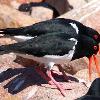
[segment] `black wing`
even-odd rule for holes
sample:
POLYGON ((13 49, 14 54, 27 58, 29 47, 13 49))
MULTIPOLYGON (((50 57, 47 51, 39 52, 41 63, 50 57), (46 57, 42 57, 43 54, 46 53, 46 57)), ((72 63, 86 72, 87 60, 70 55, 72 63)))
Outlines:
POLYGON ((84 30, 80 27, 83 26, 82 24, 74 20, 69 19, 57 18, 59 19, 54 19, 50 20, 37 23, 30 26, 23 27, 17 28, 12 28, 0 29, 0 34, 4 34, 12 36, 19 35, 32 36, 32 37, 41 35, 49 33, 53 34, 51 33, 56 32, 63 32, 65 33, 66 31, 66 34, 70 34, 72 36, 76 36, 76 34, 77 36, 76 31, 69 23, 73 23, 77 24, 77 25, 81 31, 84 30))
POLYGON ((27 41, 18 43, 12 44, 5 46, 0 46, 0 51, 5 52, 3 53, 7 52, 6 53, 10 52, 14 51, 12 52, 17 52, 30 54, 35 56, 39 56, 40 58, 40 56, 49 55, 63 55, 68 54, 69 50, 72 50, 74 45, 75 45, 75 41, 70 40, 66 35, 66 33, 62 35, 62 33, 60 34, 61 33, 57 34, 59 33, 54 33, 54 35, 49 34, 38 36, 40 37, 36 37, 32 39, 28 40, 27 41))

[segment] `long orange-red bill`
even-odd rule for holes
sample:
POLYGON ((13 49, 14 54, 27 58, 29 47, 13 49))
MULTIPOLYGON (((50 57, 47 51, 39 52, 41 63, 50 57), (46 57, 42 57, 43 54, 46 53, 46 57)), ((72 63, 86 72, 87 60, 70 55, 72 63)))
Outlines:
POLYGON ((92 64, 93 57, 92 55, 89 59, 89 67, 88 65, 89 73, 89 80, 91 81, 92 68, 91 64, 92 64))
MULTIPOLYGON (((98 75, 100 78, 100 72, 99 63, 97 58, 96 55, 92 55, 89 59, 89 67, 88 65, 89 73, 89 80, 91 81, 92 68, 92 62, 94 59, 94 61, 98 75)), ((98 53, 100 54, 100 47, 99 45, 99 49, 98 53)))
POLYGON ((100 70, 98 60, 96 56, 97 55, 93 55, 94 60, 96 67, 97 72, 99 77, 100 77, 100 70))

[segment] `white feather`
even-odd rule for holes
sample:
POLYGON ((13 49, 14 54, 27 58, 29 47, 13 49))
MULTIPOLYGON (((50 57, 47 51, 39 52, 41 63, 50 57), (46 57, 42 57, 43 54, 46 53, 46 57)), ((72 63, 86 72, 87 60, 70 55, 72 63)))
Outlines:
POLYGON ((75 29, 77 34, 78 34, 79 30, 76 24, 74 23, 70 23, 71 26, 75 29))
POLYGON ((35 37, 27 36, 23 36, 19 35, 21 36, 13 36, 12 38, 17 41, 20 42, 28 40, 33 38, 35 37))

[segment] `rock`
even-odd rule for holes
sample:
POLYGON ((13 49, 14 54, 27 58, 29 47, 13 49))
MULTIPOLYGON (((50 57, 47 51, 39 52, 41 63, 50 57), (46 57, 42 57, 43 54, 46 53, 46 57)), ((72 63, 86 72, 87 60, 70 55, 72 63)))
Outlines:
POLYGON ((29 16, 23 14, 18 11, 7 6, 2 4, 1 6, 0 4, 0 28, 4 28, 8 27, 6 28, 11 27, 16 27, 27 26, 37 22, 39 21, 29 16))
POLYGON ((38 21, 43 21, 48 20, 53 18, 53 11, 50 9, 42 7, 32 7, 32 11, 31 16, 36 19, 40 20, 38 21))
POLYGON ((69 4, 73 6, 74 9, 79 8, 86 4, 87 2, 84 0, 68 0, 69 4))
MULTIPOLYGON (((83 22, 84 20, 87 19, 87 17, 92 15, 98 12, 98 15, 100 10, 100 6, 99 5, 100 5, 100 1, 99 0, 93 0, 91 2, 87 3, 87 4, 79 8, 74 9, 71 11, 61 16, 60 16, 60 19, 62 17, 62 18, 70 18, 70 19, 75 19, 75 20, 78 20, 78 21, 83 22), (72 15, 74 15, 72 16, 72 15)), ((97 22, 97 23, 100 21, 97 22)), ((98 19, 97 19, 98 20, 98 19)))
POLYGON ((46 0, 28 0, 26 1, 33 2, 42 2, 46 0))
POLYGON ((72 7, 69 3, 68 0, 44 0, 47 2, 54 7, 55 7, 60 14, 60 15, 63 14, 68 11, 72 9, 72 7))
MULTIPOLYGON (((69 64, 67 63, 63 65, 64 70, 68 73, 73 75, 77 73, 79 71, 84 69, 88 69, 89 63, 89 62, 88 58, 84 57, 83 58, 77 59, 73 61, 72 60, 69 64)), ((94 60, 92 63, 92 72, 97 73, 96 67, 94 63, 94 60)), ((97 56, 99 65, 100 65, 100 61, 99 63, 100 59, 100 55, 99 54, 97 56)), ((87 73, 87 75, 88 75, 88 74, 87 73)), ((98 75, 97 74, 97 76, 98 76, 98 75)))
POLYGON ((24 3, 29 2, 29 0, 16 0, 17 2, 24 3))
POLYGON ((87 2, 93 1, 91 0, 83 0, 87 2))
MULTIPOLYGON (((88 88, 81 83, 74 82, 70 83, 71 82, 65 82, 61 81, 60 83, 62 84, 63 83, 67 88, 69 85, 75 87, 71 90, 65 90, 67 96, 65 97, 63 97, 57 89, 46 88, 46 87, 40 86, 40 84, 45 84, 47 85, 44 81, 41 83, 41 82, 38 84, 33 82, 36 78, 39 81, 43 79, 37 75, 37 77, 35 77, 36 72, 35 74, 32 69, 31 73, 33 73, 31 77, 30 73, 31 72, 27 69, 35 63, 32 61, 26 60, 22 58, 18 57, 17 58, 16 60, 12 59, 15 57, 13 57, 8 54, 9 55, 6 55, 0 56, 0 59, 2 59, 0 63, 1 72, 5 70, 5 72, 7 68, 11 68, 12 72, 16 71, 17 70, 21 70, 26 67, 26 71, 24 72, 20 72, 20 74, 18 73, 14 76, 13 77, 6 80, 0 84, 0 99, 3 100, 10 100, 8 99, 14 100, 18 99, 16 100, 41 100, 56 100, 54 99, 61 100, 74 100, 79 97, 83 95, 87 92, 88 88), (29 78, 32 80, 27 83, 29 81, 27 80, 25 87, 18 93, 14 95, 10 94, 7 90, 9 89, 4 89, 3 86, 5 86, 7 83, 12 82, 12 79, 16 79, 21 78, 24 77, 29 78), (33 90, 35 90, 34 94, 33 91, 33 90), (4 98, 8 97, 7 98, 7 99, 4 98)), ((99 4, 100 6, 100 1, 98 0, 94 0, 96 1, 92 1, 86 5, 81 8, 76 8, 76 9, 61 16, 62 17, 66 18, 70 18, 75 19, 85 24, 95 28, 99 31, 100 31, 99 24, 100 26, 100 20, 98 20, 100 15, 99 14, 100 10, 99 4)), ((0 5, 0 19, 4 19, 2 20, 0 20, 0 24, 2 22, 3 27, 16 27, 28 25, 29 25, 35 22, 31 20, 35 19, 28 16, 27 17, 12 9, 6 6, 4 6, 0 5), (5 25, 6 23, 7 22, 11 23, 11 21, 9 22, 9 19, 12 20, 16 21, 17 18, 17 20, 21 20, 20 23, 21 24, 14 25, 16 24, 9 25, 5 25), (7 19, 5 21, 5 15, 7 19), (17 14, 16 15, 16 16, 13 15, 17 14), (28 17, 29 19, 29 20, 27 19, 28 17), (7 11, 6 13, 4 12, 7 11), (25 17, 24 19, 23 16, 25 17), (20 15, 21 17, 19 17, 20 15)), ((65 71, 69 73, 74 74, 76 78, 77 77, 86 80, 88 84, 88 69, 87 71, 88 62, 87 58, 83 58, 69 63, 69 70, 66 63, 66 66, 65 71)), ((97 76, 95 72, 95 70, 93 70, 92 76, 92 80, 97 76)), ((6 44, 8 43, 3 40, 1 40, 1 44, 6 44)), ((100 61, 100 55, 98 55, 98 60, 100 61)), ((11 42, 11 40, 7 40, 10 42, 11 42)), ((94 63, 93 66, 95 69, 94 63)), ((7 74, 6 78, 8 76, 7 74)), ((100 62, 98 63, 100 64, 100 62)))
POLYGON ((11 7, 18 10, 18 9, 21 4, 20 2, 13 0, 15 1, 11 1, 10 4, 11 7))
POLYGON ((4 89, 1 85, 0 87, 0 99, 3 100, 22 100, 20 97, 11 95, 12 94, 7 93, 6 89, 5 91, 4 89))
POLYGON ((12 38, 0 38, 0 45, 6 45, 14 43, 16 43, 16 41, 11 39, 12 38))
POLYGON ((0 0, 0 4, 3 4, 10 5, 11 1, 12 0, 0 0))
POLYGON ((0 0, 0 3, 10 5, 11 2, 14 1, 21 3, 32 2, 42 2, 44 0, 0 0))
POLYGON ((95 29, 100 33, 100 19, 99 21, 100 17, 100 7, 93 12, 92 13, 91 15, 87 16, 87 18, 83 18, 82 22, 86 25, 95 29))
MULTIPOLYGON (((53 11, 52 9, 49 8, 49 7, 47 8, 47 7, 44 7, 44 5, 42 3, 41 6, 33 6, 33 7, 31 7, 31 9, 30 9, 31 11, 27 11, 28 12, 20 11, 22 13, 26 15, 28 15, 34 18, 34 19, 38 19, 38 21, 45 21, 45 20, 48 20, 53 18, 56 17, 55 13, 56 14, 56 12, 53 11)), ((25 9, 23 6, 21 6, 21 3, 14 1, 11 2, 11 6, 16 9, 18 9, 20 7, 20 9, 23 8, 25 9)), ((28 5, 29 3, 27 3, 28 5)), ((48 5, 47 5, 48 6, 48 5)), ((26 6, 25 7, 26 7, 26 6)), ((58 16, 58 15, 57 16, 58 16)))
POLYGON ((89 68, 88 67, 88 63, 86 59, 88 59, 84 57, 84 58, 77 59, 73 61, 72 60, 69 64, 67 63, 64 65, 63 66, 64 70, 68 73, 73 75, 74 74, 75 74, 79 71, 83 69, 89 68))
MULTIPOLYGON (((32 14, 30 15, 34 18, 35 20, 35 18, 40 20, 38 21, 42 21, 47 20, 53 18, 53 11, 50 9, 42 7, 33 7, 32 14)), ((58 11, 60 15, 72 9, 72 7, 67 0, 61 0, 63 1, 57 0, 58 1, 54 0, 45 0, 45 2, 46 2, 52 6, 56 9, 58 10, 56 11, 58 11)), ((30 3, 28 2, 32 2, 31 1, 27 0, 13 0, 15 1, 10 1, 9 4, 8 4, 4 2, 2 3, 5 4, 6 4, 12 7, 13 8, 18 9, 19 6, 23 3, 30 3)), ((36 0, 32 0, 33 3, 34 2, 36 1, 36 0)), ((42 2, 42 0, 38 1, 38 0, 37 1, 38 2, 42 2)), ((30 14, 28 13, 23 13, 28 15, 30 14)))
POLYGON ((92 76, 91 74, 92 78, 91 76, 91 81, 89 79, 88 73, 88 69, 83 69, 79 71, 78 71, 74 76, 78 78, 83 79, 86 81, 86 84, 89 83, 90 81, 92 83, 94 79, 98 77, 96 72, 92 72, 92 76))
POLYGON ((59 0, 16 0, 21 3, 26 1, 27 2, 47 2, 51 5, 57 9, 60 14, 63 14, 68 11, 72 9, 72 7, 68 1, 69 0, 61 0, 63 1, 59 0))

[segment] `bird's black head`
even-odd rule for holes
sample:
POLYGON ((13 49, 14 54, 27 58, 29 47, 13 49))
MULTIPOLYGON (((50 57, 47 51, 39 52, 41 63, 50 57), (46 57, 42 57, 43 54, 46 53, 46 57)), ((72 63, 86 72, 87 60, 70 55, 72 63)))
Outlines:
POLYGON ((94 61, 99 78, 100 76, 99 65, 98 58, 96 56, 99 51, 100 54, 100 49, 99 45, 100 41, 100 34, 95 30, 89 27, 86 27, 85 29, 85 33, 84 33, 82 38, 81 36, 81 40, 82 40, 80 44, 83 43, 82 46, 83 49, 82 50, 84 55, 80 55, 83 56, 85 56, 89 58, 89 67, 88 65, 89 71, 89 78, 91 81, 91 64, 93 60, 94 60, 94 61))
POLYGON ((93 55, 96 55, 99 50, 99 44, 95 41, 96 40, 92 38, 92 37, 84 35, 80 35, 78 41, 77 46, 76 44, 76 49, 74 54, 72 60, 80 58, 85 56, 89 58, 90 57, 93 55))
POLYGON ((88 57, 94 55, 92 54, 97 54, 97 53, 99 50, 99 46, 98 42, 94 41, 96 40, 88 36, 83 36, 85 35, 82 36, 80 41, 81 41, 82 48, 85 53, 86 51, 86 56, 88 57))
POLYGON ((97 43, 100 43, 100 34, 95 30, 89 27, 86 27, 86 33, 84 34, 86 34, 90 37, 94 39, 97 43))

